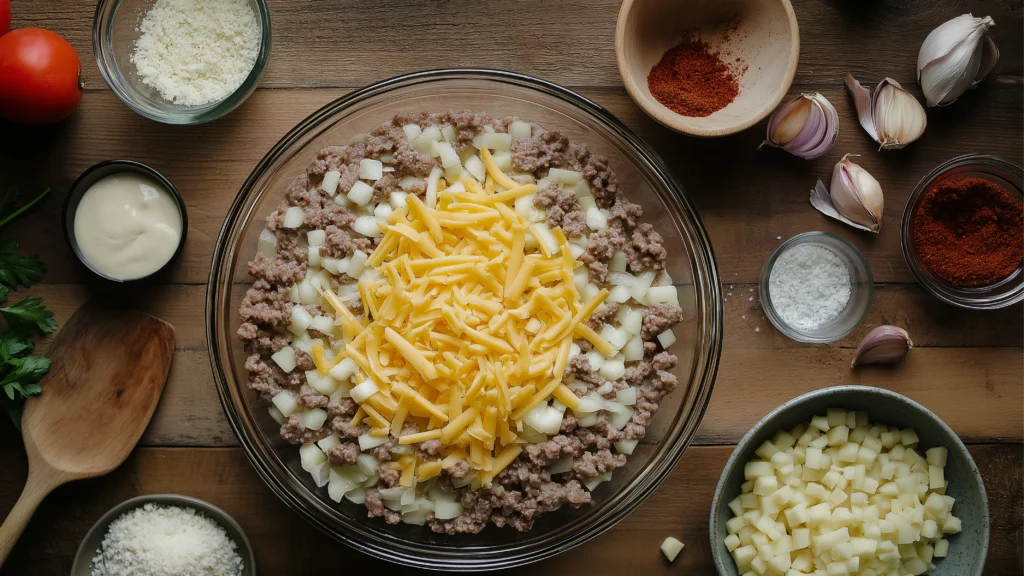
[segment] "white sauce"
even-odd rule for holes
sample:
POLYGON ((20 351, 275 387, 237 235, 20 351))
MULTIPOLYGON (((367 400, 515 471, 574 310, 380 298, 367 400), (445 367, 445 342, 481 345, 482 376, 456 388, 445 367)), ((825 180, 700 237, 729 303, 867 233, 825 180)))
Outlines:
POLYGON ((122 280, 138 279, 154 273, 170 260, 181 241, 182 217, 178 206, 168 190, 155 180, 137 173, 123 172, 109 175, 98 181, 85 192, 76 210, 74 232, 81 253, 94 268, 105 275, 122 280))

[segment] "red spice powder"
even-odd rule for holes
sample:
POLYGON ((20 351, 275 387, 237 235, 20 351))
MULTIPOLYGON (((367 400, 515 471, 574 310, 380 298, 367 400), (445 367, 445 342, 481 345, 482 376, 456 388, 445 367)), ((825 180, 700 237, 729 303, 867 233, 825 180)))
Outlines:
POLYGON ((1024 204, 1006 190, 987 180, 968 176, 955 176, 936 183, 926 190, 913 218, 915 244, 920 258, 929 271, 955 286, 969 287, 991 285, 1007 277, 1020 267, 1024 258, 1024 204))
POLYGON ((733 101, 739 92, 738 76, 743 71, 732 68, 712 49, 711 44, 698 40, 685 40, 678 45, 666 52, 661 59, 652 69, 648 77, 648 86, 655 99, 678 114, 690 117, 705 117, 725 107, 733 101))

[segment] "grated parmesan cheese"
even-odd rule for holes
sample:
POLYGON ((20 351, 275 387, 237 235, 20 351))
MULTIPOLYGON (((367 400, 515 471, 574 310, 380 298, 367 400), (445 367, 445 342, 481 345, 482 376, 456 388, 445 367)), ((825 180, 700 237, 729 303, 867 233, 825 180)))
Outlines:
POLYGON ((91 576, 240 576, 243 570, 243 561, 237 552, 237 545, 217 523, 191 508, 146 503, 143 507, 132 510, 120 516, 110 524, 99 551, 92 561, 91 576))
POLYGON ((199 106, 223 100, 242 84, 254 65, 260 48, 261 30, 255 14, 246 0, 157 0, 140 23, 141 35, 136 42, 132 60, 143 83, 156 89, 164 99, 180 105, 199 106))

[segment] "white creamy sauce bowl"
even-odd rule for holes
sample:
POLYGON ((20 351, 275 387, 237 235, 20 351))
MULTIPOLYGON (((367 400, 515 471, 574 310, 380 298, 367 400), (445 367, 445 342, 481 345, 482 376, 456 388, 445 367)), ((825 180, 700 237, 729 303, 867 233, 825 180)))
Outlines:
POLYGON ((86 170, 73 184, 66 197, 63 212, 63 231, 69 246, 83 264, 100 277, 115 282, 131 282, 145 279, 162 271, 180 252, 184 244, 188 226, 185 204, 175 187, 161 174, 149 166, 129 160, 113 160, 100 163, 86 170))

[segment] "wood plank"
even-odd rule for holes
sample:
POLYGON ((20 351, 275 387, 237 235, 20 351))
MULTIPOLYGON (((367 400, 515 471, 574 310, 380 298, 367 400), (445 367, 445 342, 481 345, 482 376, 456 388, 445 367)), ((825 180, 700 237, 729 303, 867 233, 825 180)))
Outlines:
MULTIPOLYGON (((876 285, 874 304, 862 326, 849 336, 829 346, 852 349, 868 331, 881 324, 894 324, 907 328, 916 347, 1019 347, 1024 339, 1024 308, 1016 307, 1002 311, 985 312, 969 311, 944 305, 915 285, 876 285)), ((153 285, 141 291, 136 287, 69 284, 43 284, 11 296, 15 302, 24 295, 41 296, 61 326, 83 303, 94 297, 104 297, 158 316, 176 327, 176 349, 181 350, 206 350, 204 306, 206 286, 179 284, 153 285)), ((723 347, 741 349, 801 348, 807 346, 787 338, 772 327, 764 315, 756 285, 725 283, 724 288, 725 333, 723 347)), ((52 338, 40 342, 40 349, 45 350, 52 338)))
MULTIPOLYGON (((239 449, 186 450, 145 448, 137 450, 127 463, 108 477, 69 485, 56 490, 42 505, 1 572, 2 576, 29 574, 68 574, 77 546, 93 522, 109 508, 136 495, 171 492, 197 497, 223 508, 240 522, 256 549, 258 573, 269 576, 334 571, 340 566, 353 573, 417 574, 370 558, 322 535, 281 503, 256 475, 239 449)), ((638 574, 714 574, 708 538, 708 507, 721 469, 733 449, 729 447, 694 447, 687 451, 671 475, 648 501, 609 532, 578 548, 538 564, 506 572, 510 574, 606 574, 628 572, 638 574), (667 564, 657 548, 666 536, 678 537, 688 546, 674 564, 667 564)), ((985 574, 993 576, 1021 575, 1021 560, 1022 452, 1020 444, 971 446, 971 452, 986 482, 991 516, 991 540, 985 574)), ((10 509, 27 473, 18 449, 1 449, 0 458, 11 464, 0 469, 0 510, 10 509)))
MULTIPOLYGON (((866 366, 853 371, 848 368, 852 353, 849 348, 776 348, 725 349, 711 402, 694 442, 698 444, 735 444, 759 418, 783 402, 813 389, 843 384, 862 384, 886 388, 904 394, 930 408, 968 442, 983 442, 1002 439, 1017 441, 1024 438, 1024 416, 1019 407, 1024 404, 1024 360, 1018 348, 923 348, 912 351, 901 365, 890 367, 866 366)), ((225 419, 214 385, 206 350, 178 350, 175 355, 166 391, 140 444, 148 446, 235 446, 238 442, 225 419)), ((20 443, 14 430, 6 422, 0 425, 0 446, 20 443)))
MULTIPOLYGON (((294 0, 272 0, 270 4, 274 37, 271 60, 261 85, 268 88, 361 86, 401 73, 444 67, 482 67, 508 69, 572 86, 620 86, 612 39, 620 3, 615 0, 567 0, 545 3, 541 17, 529 17, 519 3, 490 0, 457 0, 439 3, 428 0, 392 0, 383 2, 294 0)), ((916 82, 916 58, 921 42, 939 23, 966 12, 992 16, 998 25, 990 32, 1000 48, 1002 60, 996 74, 1020 75, 1022 70, 1021 3, 1017 0, 990 1, 919 0, 863 6, 856 2, 833 4, 810 0, 793 1, 801 32, 801 58, 796 84, 836 84, 847 70, 876 80, 888 75, 903 83, 916 82)), ((56 6, 46 0, 20 0, 14 8, 14 27, 41 26, 63 34, 82 55, 86 85, 90 89, 106 89, 92 56, 92 27, 94 3, 86 0, 62 1, 56 6)))
POLYGON ((859 384, 885 388, 908 396, 937 414, 966 441, 982 441, 987 438, 1019 440, 1024 437, 1024 413, 1020 410, 1024 402, 1024 358, 1018 349, 924 348, 911 351, 903 362, 896 366, 866 366, 851 370, 852 350, 831 348, 800 348, 781 350, 749 349, 724 351, 712 399, 698 436, 698 442, 716 444, 736 443, 757 420, 782 403, 801 394, 824 387, 846 384, 859 384))
MULTIPOLYGON (((756 283, 765 259, 779 240, 810 229, 837 232, 858 245, 870 262, 877 282, 913 282, 900 249, 898 229, 903 205, 919 179, 939 163, 969 151, 1019 159, 1024 153, 1024 133, 1008 127, 1005 119, 1017 117, 1024 101, 1021 85, 997 85, 972 93, 964 104, 932 113, 931 125, 921 141, 902 151, 875 153, 876 146, 857 125, 847 97, 839 88, 821 89, 840 110, 841 127, 838 145, 825 157, 808 163, 777 150, 756 150, 764 135, 759 128, 728 138, 696 140, 672 133, 648 119, 621 89, 582 92, 624 120, 659 151, 683 183, 709 231, 724 282, 756 283), (856 231, 821 215, 808 204, 807 195, 817 178, 829 179, 832 166, 846 151, 865 155, 857 161, 874 174, 886 191, 888 208, 880 235, 856 231), (725 165, 738 169, 707 169, 725 165)), ((166 126, 146 121, 129 111, 108 92, 88 93, 82 110, 66 124, 44 128, 12 127, 13 135, 0 143, 0 187, 17 182, 27 191, 53 185, 54 196, 4 230, 3 238, 18 238, 27 250, 41 253, 50 270, 48 283, 97 283, 74 257, 56 228, 66 188, 87 166, 111 158, 131 158, 153 165, 175 183, 188 203, 190 230, 183 254, 157 282, 206 283, 214 243, 235 192, 268 148, 302 118, 345 91, 341 90, 258 91, 242 108, 219 122, 193 127, 166 126)))

